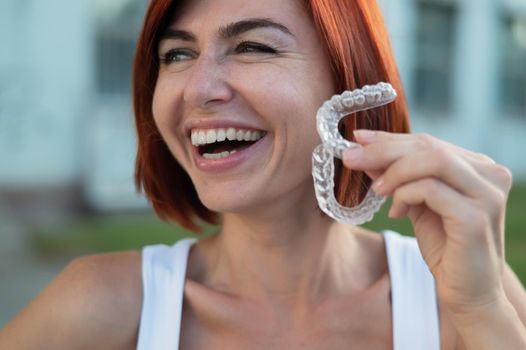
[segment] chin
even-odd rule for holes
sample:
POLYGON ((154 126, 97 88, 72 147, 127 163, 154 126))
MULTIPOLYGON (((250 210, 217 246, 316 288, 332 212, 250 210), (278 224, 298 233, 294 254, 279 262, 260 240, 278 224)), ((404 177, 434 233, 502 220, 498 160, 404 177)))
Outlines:
POLYGON ((211 196, 209 195, 200 195, 199 197, 204 206, 212 211, 220 213, 238 213, 247 212, 254 208, 262 205, 261 201, 259 201, 251 196, 247 193, 237 193, 237 195, 229 194, 228 195, 224 194, 211 196))
POLYGON ((247 206, 239 205, 239 203, 231 203, 231 205, 229 205, 230 203, 221 202, 219 203, 216 202, 212 203, 207 203, 203 202, 204 205, 210 210, 221 214, 230 213, 235 213, 240 214, 245 212, 245 213, 249 211, 250 206, 247 206))

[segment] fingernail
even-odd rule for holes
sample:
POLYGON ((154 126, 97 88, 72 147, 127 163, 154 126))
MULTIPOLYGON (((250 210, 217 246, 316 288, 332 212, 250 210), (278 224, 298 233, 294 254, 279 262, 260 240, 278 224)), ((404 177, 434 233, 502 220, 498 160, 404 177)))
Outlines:
POLYGON ((372 188, 376 194, 382 195, 382 187, 384 183, 384 178, 382 177, 378 177, 374 182, 372 186, 372 188))
POLYGON ((371 140, 375 138, 376 132, 371 130, 363 129, 359 129, 361 130, 354 130, 353 132, 355 136, 356 137, 363 140, 371 140))
POLYGON ((354 148, 344 151, 344 152, 343 156, 345 161, 351 162, 356 161, 361 159, 363 155, 363 148, 361 147, 354 147, 354 148))

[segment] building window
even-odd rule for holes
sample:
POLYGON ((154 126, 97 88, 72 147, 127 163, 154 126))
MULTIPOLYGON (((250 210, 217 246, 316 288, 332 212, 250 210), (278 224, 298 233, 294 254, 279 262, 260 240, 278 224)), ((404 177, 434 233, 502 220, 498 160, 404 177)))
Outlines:
POLYGON ((413 97, 415 105, 419 108, 427 110, 447 111, 451 104, 451 94, 453 71, 454 52, 456 32, 456 20, 457 10, 454 4, 448 2, 420 1, 417 4, 416 60, 414 76, 414 88, 413 97))
POLYGON ((505 113, 519 116, 526 117, 526 15, 520 16, 507 15, 502 20, 500 44, 501 42, 500 90, 500 96, 499 96, 501 108, 505 113))
POLYGON ((97 4, 96 14, 97 30, 95 40, 96 89, 100 97, 116 97, 129 96, 131 89, 131 73, 136 43, 141 24, 145 11, 145 5, 147 2, 140 0, 120 0, 115 2, 111 1, 99 1, 97 4))

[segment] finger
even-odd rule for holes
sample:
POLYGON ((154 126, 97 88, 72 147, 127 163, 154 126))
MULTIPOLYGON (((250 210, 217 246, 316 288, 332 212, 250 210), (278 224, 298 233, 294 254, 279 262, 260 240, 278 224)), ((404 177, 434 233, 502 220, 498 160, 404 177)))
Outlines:
MULTIPOLYGON (((393 201, 389 215, 394 218, 401 217, 407 215, 413 223, 419 246, 431 270, 442 257, 435 254, 437 248, 446 243, 444 233, 451 247, 456 247, 460 255, 464 256, 470 252, 465 247, 471 248, 471 252, 487 251, 488 245, 493 240, 488 240, 488 229, 490 225, 484 211, 477 208, 473 201, 459 193, 454 189, 433 178, 426 178, 401 186, 394 192, 393 201)), ((480 257, 471 260, 480 261, 480 257)), ((494 237, 494 243, 498 237, 494 237)))
MULTIPOLYGON (((470 151, 457 146, 432 137, 426 134, 409 134, 391 133, 379 131, 375 131, 372 136, 368 136, 368 140, 363 147, 364 151, 363 157, 359 159, 354 159, 351 157, 347 157, 347 153, 344 153, 344 164, 348 167, 356 169, 385 169, 398 158, 409 153, 424 149, 435 149, 439 148, 446 149, 463 157, 475 170, 482 177, 495 186, 504 193, 508 193, 511 188, 512 182, 512 175, 509 169, 497 163, 489 157, 483 154, 470 151)), ((358 140, 365 141, 361 133, 369 134, 369 130, 356 130, 355 132, 358 140)))
POLYGON ((366 175, 371 179, 374 181, 380 177, 383 173, 382 171, 372 170, 370 171, 365 171, 366 175))
MULTIPOLYGON (((468 242, 473 248, 477 245, 481 248, 491 242, 486 236, 491 225, 485 211, 479 209, 477 205, 470 199, 438 180, 433 178, 426 178, 405 185, 396 189, 393 195, 393 203, 389 214, 393 219, 407 215, 413 223, 417 236, 424 231, 419 225, 427 225, 426 221, 438 219, 427 213, 434 212, 440 219, 444 233, 455 232, 457 234, 449 236, 455 243, 468 242), (425 210, 412 210, 423 206, 427 207, 429 211, 425 210)), ((494 236, 492 241, 498 247, 498 241, 501 240, 500 236, 494 236)), ((432 245, 427 248, 432 249, 432 245)))
POLYGON ((468 158, 474 161, 490 163, 495 165, 495 161, 486 155, 468 150, 458 146, 436 138, 428 134, 422 133, 415 134, 403 133, 393 133, 381 131, 366 130, 362 129, 360 130, 354 130, 355 141, 363 145, 366 145, 378 142, 400 142, 414 140, 412 141, 417 141, 421 148, 432 148, 444 146, 460 153, 464 155, 468 158))
POLYGON ((352 148, 343 152, 342 162, 347 167, 351 169, 362 170, 379 170, 383 171, 389 167, 391 163, 406 155, 422 150, 417 141, 413 139, 411 140, 392 142, 386 142, 378 143, 352 148))
POLYGON ((394 191, 392 205, 389 214, 393 217, 400 217, 407 214, 410 208, 415 206, 424 205, 438 215, 444 220, 450 220, 467 222, 463 220, 463 216, 469 217, 468 213, 472 212, 473 206, 466 197, 437 179, 431 178, 425 178, 404 185, 398 188, 394 191))
POLYGON ((425 150, 420 152, 416 152, 400 158, 394 162, 390 166, 381 177, 377 179, 373 185, 374 191, 380 195, 386 195, 390 194, 398 187, 410 182, 429 177, 434 177, 447 185, 452 187, 462 194, 474 198, 484 198, 488 191, 488 184, 464 159, 457 155, 453 154, 442 148, 438 149, 425 150))
POLYGON ((473 167, 486 181, 490 183, 500 190, 503 193, 507 195, 511 189, 513 181, 513 177, 511 171, 506 167, 500 164, 495 163, 493 164, 475 162, 471 162, 473 167))
POLYGON ((414 136, 414 134, 402 133, 394 133, 376 130, 361 129, 353 130, 353 134, 355 137, 355 141, 363 145, 381 141, 406 141, 409 137, 414 136))

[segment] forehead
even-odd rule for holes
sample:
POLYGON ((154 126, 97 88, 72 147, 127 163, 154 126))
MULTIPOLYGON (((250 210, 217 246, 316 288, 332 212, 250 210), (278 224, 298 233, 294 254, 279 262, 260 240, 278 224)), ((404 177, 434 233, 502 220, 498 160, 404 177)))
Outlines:
POLYGON ((307 13, 301 0, 188 0, 183 2, 173 16, 171 27, 176 27, 182 29, 196 30, 202 28, 220 27, 226 23, 233 22, 249 18, 268 18, 281 23, 287 24, 287 26, 296 27, 307 26, 312 27, 311 21, 307 13))

